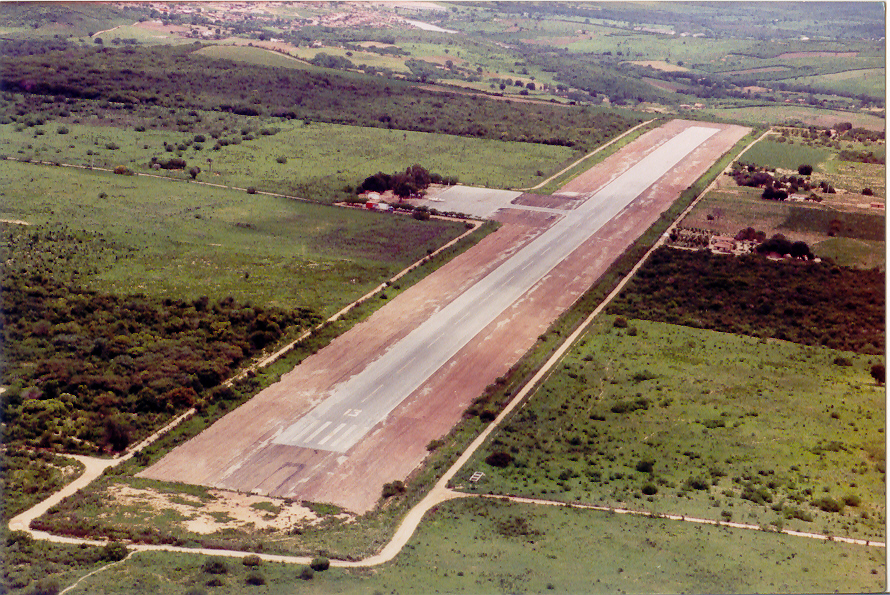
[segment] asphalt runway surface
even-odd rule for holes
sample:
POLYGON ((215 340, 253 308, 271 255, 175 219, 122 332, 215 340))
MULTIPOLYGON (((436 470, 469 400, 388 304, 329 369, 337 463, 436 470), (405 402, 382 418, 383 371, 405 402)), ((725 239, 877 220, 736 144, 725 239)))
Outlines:
POLYGON ((704 126, 694 126, 684 130, 664 143, 600 190, 579 201, 579 207, 563 212, 560 220, 496 269, 440 310, 361 371, 333 388, 331 395, 295 423, 284 429, 272 439, 271 443, 339 453, 345 453, 512 304, 662 176, 721 129, 704 126))

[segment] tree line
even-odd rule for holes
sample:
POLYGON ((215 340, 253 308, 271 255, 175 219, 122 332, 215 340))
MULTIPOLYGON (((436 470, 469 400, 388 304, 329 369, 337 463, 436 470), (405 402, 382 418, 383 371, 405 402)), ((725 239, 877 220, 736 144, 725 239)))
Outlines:
POLYGON ((588 150, 643 120, 599 108, 511 102, 478 95, 440 93, 406 82, 348 72, 318 72, 253 65, 212 58, 196 53, 202 46, 198 43, 185 46, 92 48, 75 45, 3 62, 0 72, 0 90, 49 97, 57 101, 69 98, 106 101, 133 109, 150 105, 168 108, 216 110, 248 115, 261 115, 364 126, 368 126, 524 142, 555 144, 588 150))
POLYGON ((884 274, 878 270, 860 270, 837 266, 830 263, 771 262, 758 255, 735 257, 712 254, 706 251, 688 251, 662 248, 655 252, 622 294, 609 308, 608 313, 764 338, 770 337, 808 345, 822 345, 830 348, 878 355, 884 352, 885 322, 884 274))

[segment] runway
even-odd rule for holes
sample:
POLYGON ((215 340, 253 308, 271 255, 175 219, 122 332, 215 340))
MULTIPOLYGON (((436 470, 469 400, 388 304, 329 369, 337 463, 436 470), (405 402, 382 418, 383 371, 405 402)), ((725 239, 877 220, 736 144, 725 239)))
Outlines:
POLYGON ((442 308, 357 374, 333 387, 330 395, 295 423, 279 431, 272 439, 273 444, 300 447, 337 453, 345 453, 502 313, 655 182, 721 129, 704 126, 691 126, 664 143, 601 189, 579 200, 577 208, 561 212, 559 221, 451 302, 442 308))

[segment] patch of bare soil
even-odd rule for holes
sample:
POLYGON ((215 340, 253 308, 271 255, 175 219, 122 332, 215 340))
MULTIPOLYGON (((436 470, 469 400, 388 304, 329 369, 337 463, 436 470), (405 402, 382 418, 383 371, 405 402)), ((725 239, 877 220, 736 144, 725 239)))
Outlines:
MULTIPOLYGON (((184 516, 183 529, 189 532, 201 534, 210 534, 226 529, 261 531, 265 530, 286 531, 298 525, 312 524, 320 519, 310 508, 286 500, 219 490, 210 490, 211 499, 207 500, 185 494, 166 494, 153 489, 139 489, 124 485, 116 485, 109 489, 109 496, 117 506, 143 508, 147 510, 172 510, 184 516)), ((339 515, 345 518, 350 515, 339 515)))

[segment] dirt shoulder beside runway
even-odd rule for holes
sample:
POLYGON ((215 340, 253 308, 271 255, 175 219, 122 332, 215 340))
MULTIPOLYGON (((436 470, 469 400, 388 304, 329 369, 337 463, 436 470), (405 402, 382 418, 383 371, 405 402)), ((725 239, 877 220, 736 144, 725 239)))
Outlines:
POLYGON ((276 383, 141 474, 146 477, 335 504, 359 514, 371 510, 378 500, 384 483, 407 477, 427 456, 426 444, 448 432, 482 390, 514 365, 546 329, 672 204, 676 197, 707 170, 713 162, 749 131, 745 128, 675 120, 644 135, 564 187, 560 192, 585 193, 596 191, 673 136, 690 126, 705 126, 721 130, 658 181, 496 319, 346 454, 272 444, 271 439, 327 396, 335 385, 355 374, 427 318, 497 266, 558 219, 558 214, 522 210, 518 208, 502 209, 495 216, 503 226, 478 245, 405 292, 369 318, 302 363, 276 383))

